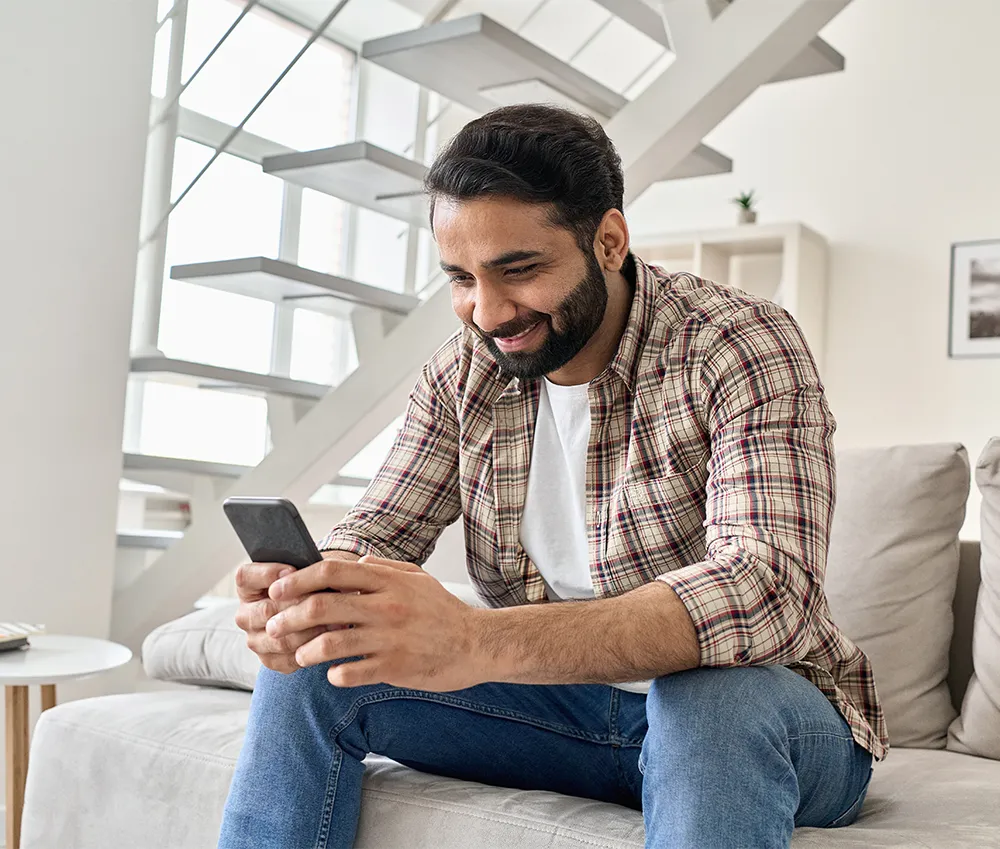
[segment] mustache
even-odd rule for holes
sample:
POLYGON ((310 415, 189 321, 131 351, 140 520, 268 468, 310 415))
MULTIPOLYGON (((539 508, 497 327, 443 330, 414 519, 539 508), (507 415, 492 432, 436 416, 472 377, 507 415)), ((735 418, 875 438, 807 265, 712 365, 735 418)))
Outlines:
POLYGON ((510 324, 501 327, 491 333, 486 333, 481 330, 478 332, 486 339, 509 338, 516 336, 533 327, 540 322, 546 320, 544 316, 539 316, 529 321, 516 324, 510 324))

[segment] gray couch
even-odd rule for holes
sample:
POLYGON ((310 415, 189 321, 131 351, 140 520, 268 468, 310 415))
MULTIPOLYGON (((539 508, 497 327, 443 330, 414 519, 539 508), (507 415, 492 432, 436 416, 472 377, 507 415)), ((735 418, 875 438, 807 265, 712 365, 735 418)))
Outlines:
MULTIPOLYGON (((792 847, 1000 847, 1000 440, 993 440, 981 456, 976 473, 983 496, 982 590, 980 586, 980 545, 958 542, 969 486, 969 460, 960 445, 939 445, 839 452, 840 487, 826 588, 836 620, 871 656, 894 744, 888 759, 878 766, 859 821, 841 830, 799 829, 792 847)), ((257 665, 227 607, 198 611, 153 632, 143 647, 143 661, 150 676, 191 686, 166 691, 102 697, 62 705, 43 714, 33 738, 22 839, 23 849, 208 849, 215 846, 222 808, 241 743, 257 665)), ((505 847, 524 849, 642 848, 643 824, 639 812, 609 804, 548 793, 512 790, 424 774, 372 754, 367 762, 358 846, 366 849, 505 847)), ((467 585, 449 587, 474 602, 467 585)))

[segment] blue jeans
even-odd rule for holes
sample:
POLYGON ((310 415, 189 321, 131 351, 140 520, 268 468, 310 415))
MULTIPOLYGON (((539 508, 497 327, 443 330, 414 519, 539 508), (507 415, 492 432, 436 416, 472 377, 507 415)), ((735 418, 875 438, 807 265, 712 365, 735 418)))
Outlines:
POLYGON ((602 685, 523 685, 491 683, 441 694, 379 684, 345 689, 328 684, 325 664, 285 675, 262 668, 253 696, 247 732, 224 813, 219 849, 348 849, 353 845, 359 816, 364 756, 374 751, 420 771, 512 788, 549 790, 621 804, 643 812, 647 847, 667 848, 788 847, 794 826, 836 827, 853 823, 861 807, 871 774, 871 756, 854 742, 845 720, 813 684, 784 667, 700 669, 655 679, 647 696, 602 685))

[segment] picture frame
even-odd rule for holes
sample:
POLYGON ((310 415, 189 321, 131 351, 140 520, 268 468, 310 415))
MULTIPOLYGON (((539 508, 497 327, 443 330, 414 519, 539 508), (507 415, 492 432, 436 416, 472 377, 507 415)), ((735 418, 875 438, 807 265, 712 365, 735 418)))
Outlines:
POLYGON ((961 358, 1000 357, 1000 239, 952 243, 951 250, 949 332, 949 358, 961 358))

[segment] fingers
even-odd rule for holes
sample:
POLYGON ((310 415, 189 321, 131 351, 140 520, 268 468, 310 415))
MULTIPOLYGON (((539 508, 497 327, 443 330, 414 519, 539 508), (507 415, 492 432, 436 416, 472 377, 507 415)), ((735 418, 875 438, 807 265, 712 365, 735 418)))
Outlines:
POLYGON ((249 632, 247 638, 247 646, 261 657, 262 663, 266 655, 283 655, 291 659, 299 647, 315 639, 327 631, 326 626, 317 626, 306 630, 275 637, 262 630, 249 632))
POLYGON ((251 563, 241 564, 236 573, 236 584, 239 597, 242 601, 254 601, 265 595, 269 587, 283 574, 294 572, 294 569, 286 564, 268 563, 251 563))
POLYGON ((294 655, 295 661, 302 667, 311 666, 325 662, 373 654, 381 649, 381 645, 375 631, 371 628, 357 627, 358 628, 329 631, 316 636, 298 648, 294 655))
POLYGON ((295 660, 293 655, 289 654, 261 654, 259 657, 263 665, 275 671, 286 674, 294 672, 301 668, 295 660))
POLYGON ((319 626, 362 624, 371 621, 371 611, 366 609, 367 602, 364 596, 344 593, 316 592, 289 606, 269 618, 265 625, 267 633, 273 637, 282 637, 291 633, 304 631, 319 626))
POLYGON ((339 664, 331 665, 327 672, 327 679, 331 685, 339 687, 354 687, 378 683, 382 683, 381 668, 381 663, 378 658, 367 657, 362 660, 339 664))
POLYGON ((323 560, 286 576, 270 585, 269 594, 272 599, 281 599, 298 597, 331 589, 347 592, 372 592, 383 587, 385 566, 338 560, 323 560))

